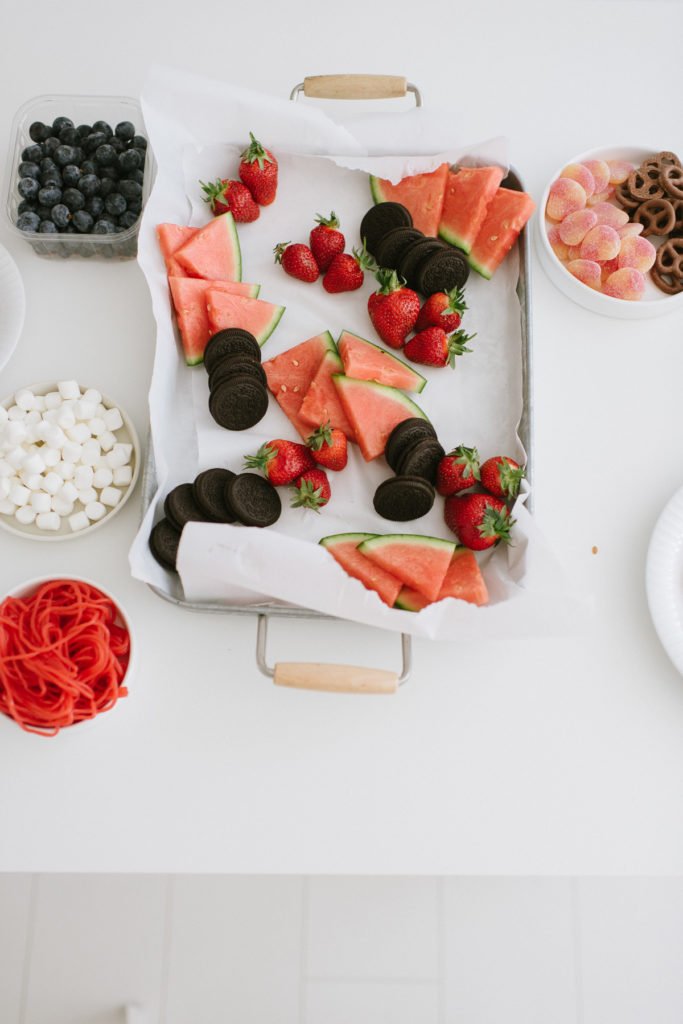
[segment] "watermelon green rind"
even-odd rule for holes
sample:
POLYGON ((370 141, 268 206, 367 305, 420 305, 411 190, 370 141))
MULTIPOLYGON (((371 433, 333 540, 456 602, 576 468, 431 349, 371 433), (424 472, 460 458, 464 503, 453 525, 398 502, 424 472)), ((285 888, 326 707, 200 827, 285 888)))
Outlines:
POLYGON ((425 607, 432 603, 420 593, 412 588, 404 586, 395 602, 394 607, 398 609, 413 612, 419 612, 425 607))
POLYGON ((421 547, 433 550, 448 550, 451 557, 457 546, 456 543, 442 538, 419 535, 397 534, 374 535, 369 541, 364 541, 361 549, 363 554, 384 548, 388 548, 396 544, 406 545, 412 547, 421 547))
POLYGON ((347 330, 342 330, 337 342, 337 346, 340 352, 344 368, 345 375, 355 379, 371 380, 418 393, 422 392, 427 383, 427 379, 420 374, 405 362, 378 345, 347 330), (344 359, 344 354, 341 345, 347 338, 366 346, 380 354, 382 360, 386 362, 389 368, 396 368, 403 376, 402 383, 377 380, 377 378, 358 377, 348 371, 347 360, 344 359))
POLYGON ((382 202, 386 201, 382 191, 382 179, 373 175, 369 176, 370 189, 373 200, 376 205, 382 202))
POLYGON ((318 543, 328 549, 332 547, 337 543, 345 543, 353 541, 357 545, 378 535, 370 533, 354 533, 350 532, 333 535, 329 535, 320 539, 318 543))

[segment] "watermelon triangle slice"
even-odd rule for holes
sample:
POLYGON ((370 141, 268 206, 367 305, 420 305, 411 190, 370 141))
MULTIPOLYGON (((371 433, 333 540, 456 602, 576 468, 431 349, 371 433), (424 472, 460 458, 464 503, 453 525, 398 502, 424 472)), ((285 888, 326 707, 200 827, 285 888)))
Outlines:
POLYGON ((407 586, 413 588, 430 601, 437 600, 444 579, 456 547, 455 543, 439 538, 411 535, 394 534, 374 537, 360 544, 359 551, 385 570, 399 578, 407 586))
POLYGON ((187 273, 180 265, 174 256, 175 252, 193 237, 200 230, 195 227, 177 225, 172 223, 161 223, 156 230, 160 248, 166 264, 168 276, 187 277, 187 273))
POLYGON ((342 405, 351 424, 365 461, 371 461, 383 453, 389 436, 396 425, 406 419, 414 417, 427 419, 426 414, 407 396, 397 389, 371 381, 358 380, 342 375, 334 375, 332 379, 338 390, 342 405))
POLYGON ((210 330, 206 302, 206 294, 209 289, 254 298, 259 294, 260 286, 241 282, 212 282, 197 278, 174 277, 170 276, 169 283, 187 365, 195 365, 203 361, 203 354, 210 335, 210 330))
POLYGON ((174 257, 186 273, 190 276, 213 280, 240 281, 242 276, 241 250, 235 222, 231 213, 227 212, 215 218, 203 228, 199 229, 195 235, 174 253, 174 257))
POLYGON ((400 203, 410 211, 413 219, 413 225, 428 236, 436 236, 440 221, 449 166, 446 162, 433 171, 403 178, 398 184, 370 175, 370 187, 374 203, 389 201, 400 203))
POLYGON ((438 232, 443 239, 469 253, 485 218, 487 209, 505 175, 501 167, 464 168, 448 174, 443 207, 438 232))
POLYGON ((345 375, 352 378, 368 380, 409 391, 420 393, 427 383, 426 379, 406 363, 379 346, 345 330, 339 336, 337 344, 343 363, 345 375))
MULTIPOLYGON (((488 591, 478 563, 473 552, 465 547, 456 547, 436 600, 452 597, 480 606, 488 604, 488 591)), ((420 592, 408 587, 403 587, 395 603, 395 607, 410 611, 418 611, 432 603, 420 592)))
POLYGON ((330 331, 324 332, 296 345, 263 364, 269 388, 287 417, 304 440, 310 436, 311 426, 299 417, 299 410, 312 379, 326 354, 337 351, 330 331))
POLYGON ((351 442, 356 440, 355 433, 343 407, 332 377, 343 373, 343 363, 336 351, 329 351, 325 355, 311 381, 299 411, 300 418, 310 425, 310 431, 328 423, 334 428, 341 430, 351 442))
POLYGON ((519 236, 520 232, 533 213, 535 206, 533 199, 526 193, 500 187, 496 192, 487 209, 485 218, 480 228, 469 255, 470 266, 484 277, 490 279, 519 236))
POLYGON ((277 326, 284 312, 285 307, 272 304, 263 300, 228 294, 209 287, 206 293, 206 302, 210 333, 212 335, 221 330, 233 327, 239 327, 251 332, 261 346, 265 343, 277 326))
POLYGON ((319 542, 335 559, 350 576, 360 581, 367 589, 374 590, 387 605, 394 607, 403 585, 400 580, 365 556, 358 549, 358 545, 374 537, 376 535, 364 533, 347 533, 324 537, 319 542))

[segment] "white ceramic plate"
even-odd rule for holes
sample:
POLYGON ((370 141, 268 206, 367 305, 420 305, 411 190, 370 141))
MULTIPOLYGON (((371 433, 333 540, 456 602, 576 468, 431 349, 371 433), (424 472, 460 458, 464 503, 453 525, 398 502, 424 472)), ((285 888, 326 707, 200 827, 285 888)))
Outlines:
POLYGON ((4 247, 0 244, 0 372, 9 360, 17 344, 23 327, 25 315, 25 294, 22 280, 17 267, 9 253, 4 247))
MULTIPOLYGON (((114 432, 118 442, 132 444, 133 448, 131 466, 133 475, 131 482, 123 492, 119 504, 108 510, 103 518, 76 532, 72 531, 67 518, 63 518, 59 531, 42 531, 34 524, 22 525, 13 516, 0 514, 0 527, 16 535, 42 541, 60 541, 91 534, 94 530, 111 521, 126 503, 135 488, 139 473, 141 457, 140 441, 132 421, 123 408, 100 391, 102 395, 102 402, 106 408, 118 407, 123 421, 123 426, 114 432)), ((44 395, 57 389, 57 381, 26 386, 36 395, 44 395)), ((7 408, 14 404, 14 396, 16 392, 0 402, 7 408)), ((94 385, 78 383, 83 392, 94 385)), ((73 512, 81 511, 82 505, 77 501, 73 512)))
MULTIPOLYGON (((620 147, 612 146, 589 151, 567 159, 551 178, 542 196, 535 234, 537 250, 544 269, 554 284, 568 297, 585 308, 602 315, 623 319, 640 319, 656 317, 683 310, 683 293, 671 296, 658 289, 647 273, 645 294, 641 300, 631 301, 615 298, 594 290, 574 277, 559 260, 549 243, 547 232, 552 223, 545 218, 544 212, 546 208, 550 186, 560 175, 561 170, 569 164, 594 159, 615 159, 626 160, 638 166, 649 156, 656 154, 659 150, 653 147, 620 147)), ((649 239, 658 244, 658 239, 649 239)))
POLYGON ((676 668, 683 674, 683 486, 668 501, 657 522, 649 544, 646 566, 646 589, 648 604, 655 629, 663 646, 676 668))

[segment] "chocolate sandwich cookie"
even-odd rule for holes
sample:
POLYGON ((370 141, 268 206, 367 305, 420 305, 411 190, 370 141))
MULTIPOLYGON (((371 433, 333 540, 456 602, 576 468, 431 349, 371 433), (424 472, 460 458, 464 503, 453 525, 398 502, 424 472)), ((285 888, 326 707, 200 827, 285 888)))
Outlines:
POLYGON ((416 290, 426 297, 436 292, 449 292, 454 288, 462 288, 468 279, 470 270, 466 256, 458 249, 450 248, 432 253, 419 263, 415 276, 415 284, 416 290))
POLYGON ((193 495, 199 507, 209 521, 217 523, 233 523, 237 518, 232 509, 228 504, 225 497, 227 485, 235 475, 232 471, 222 468, 211 468, 200 473, 195 479, 192 485, 193 495))
POLYGON ((150 550, 154 558, 162 567, 174 572, 176 571, 177 554, 181 537, 181 533, 176 529, 168 519, 162 518, 152 529, 148 542, 150 550))
POLYGON ((221 359, 209 375, 209 388, 212 392, 221 382, 233 376, 243 374, 259 381, 265 386, 267 382, 266 374, 261 364, 245 354, 239 354, 221 359))
POLYGON ((398 475, 405 476, 421 477, 433 484, 435 483, 438 464, 445 455, 445 451, 441 444, 434 438, 426 437, 413 444, 404 451, 398 463, 398 475))
POLYGON ((276 490, 267 479, 252 473, 240 473, 227 483, 225 498, 240 522, 245 526, 266 527, 276 522, 281 514, 281 500, 276 490))
POLYGON ((211 393, 209 400, 209 411, 216 422, 225 429, 234 430, 244 430, 254 426, 262 419, 268 409, 268 392, 262 383, 254 378, 245 374, 238 374, 221 381, 211 393))
POLYGON ((382 518, 393 521, 408 521, 420 518, 429 512, 433 506, 435 498, 435 491, 431 483, 418 476, 397 476, 387 480, 380 484, 375 493, 373 501, 375 510, 382 518))
POLYGON ((425 419, 414 417, 405 420, 398 424, 391 432, 386 443, 384 456, 391 469, 397 472, 399 461, 405 452, 414 445, 425 438, 436 439, 436 433, 431 423, 425 419))
POLYGON ((409 287, 415 289, 416 283, 416 271, 422 260, 435 252, 446 249, 446 243, 434 237, 425 237, 412 243, 404 253, 399 263, 398 270, 399 275, 406 281, 409 287))
POLYGON ((377 248, 382 238, 391 230, 401 227, 413 227, 413 220, 410 211, 401 204, 393 202, 384 202, 374 206, 368 210, 361 221, 360 230, 361 241, 365 243, 367 251, 377 258, 377 248))
POLYGON ((250 332, 240 328, 230 328, 220 331, 211 337, 207 343, 204 354, 204 364, 208 374, 222 358, 238 354, 245 354, 250 355, 259 362, 261 361, 261 350, 255 338, 250 332))
POLYGON ((193 493, 193 486, 189 483, 183 483, 172 489, 166 497, 164 504, 164 511, 166 516, 177 530, 181 532, 186 523, 192 521, 206 521, 206 517, 196 500, 193 493))
POLYGON ((394 228, 383 237, 378 245, 376 260, 380 267, 390 269, 397 270, 402 257, 412 243, 424 238, 423 233, 414 228, 394 228))

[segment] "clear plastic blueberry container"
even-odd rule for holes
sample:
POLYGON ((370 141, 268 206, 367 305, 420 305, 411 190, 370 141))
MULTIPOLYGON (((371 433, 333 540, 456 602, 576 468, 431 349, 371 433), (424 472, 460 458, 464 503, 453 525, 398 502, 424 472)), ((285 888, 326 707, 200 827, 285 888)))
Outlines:
MULTIPOLYGON (((16 225, 21 197, 17 190, 18 168, 23 150, 33 143, 29 135, 29 126, 37 120, 51 125, 58 116, 70 117, 76 126, 104 120, 114 128, 121 121, 132 121, 136 134, 147 137, 139 102, 132 98, 118 96, 42 95, 27 101, 16 113, 12 123, 5 177, 6 209, 9 222, 14 234, 26 240, 38 255, 51 258, 67 258, 73 256, 112 259, 134 259, 137 253, 137 238, 140 219, 132 226, 117 233, 107 234, 62 233, 50 234, 22 231, 16 225)), ((142 185, 142 200, 143 208, 151 190, 155 169, 153 154, 148 145, 142 185)))

